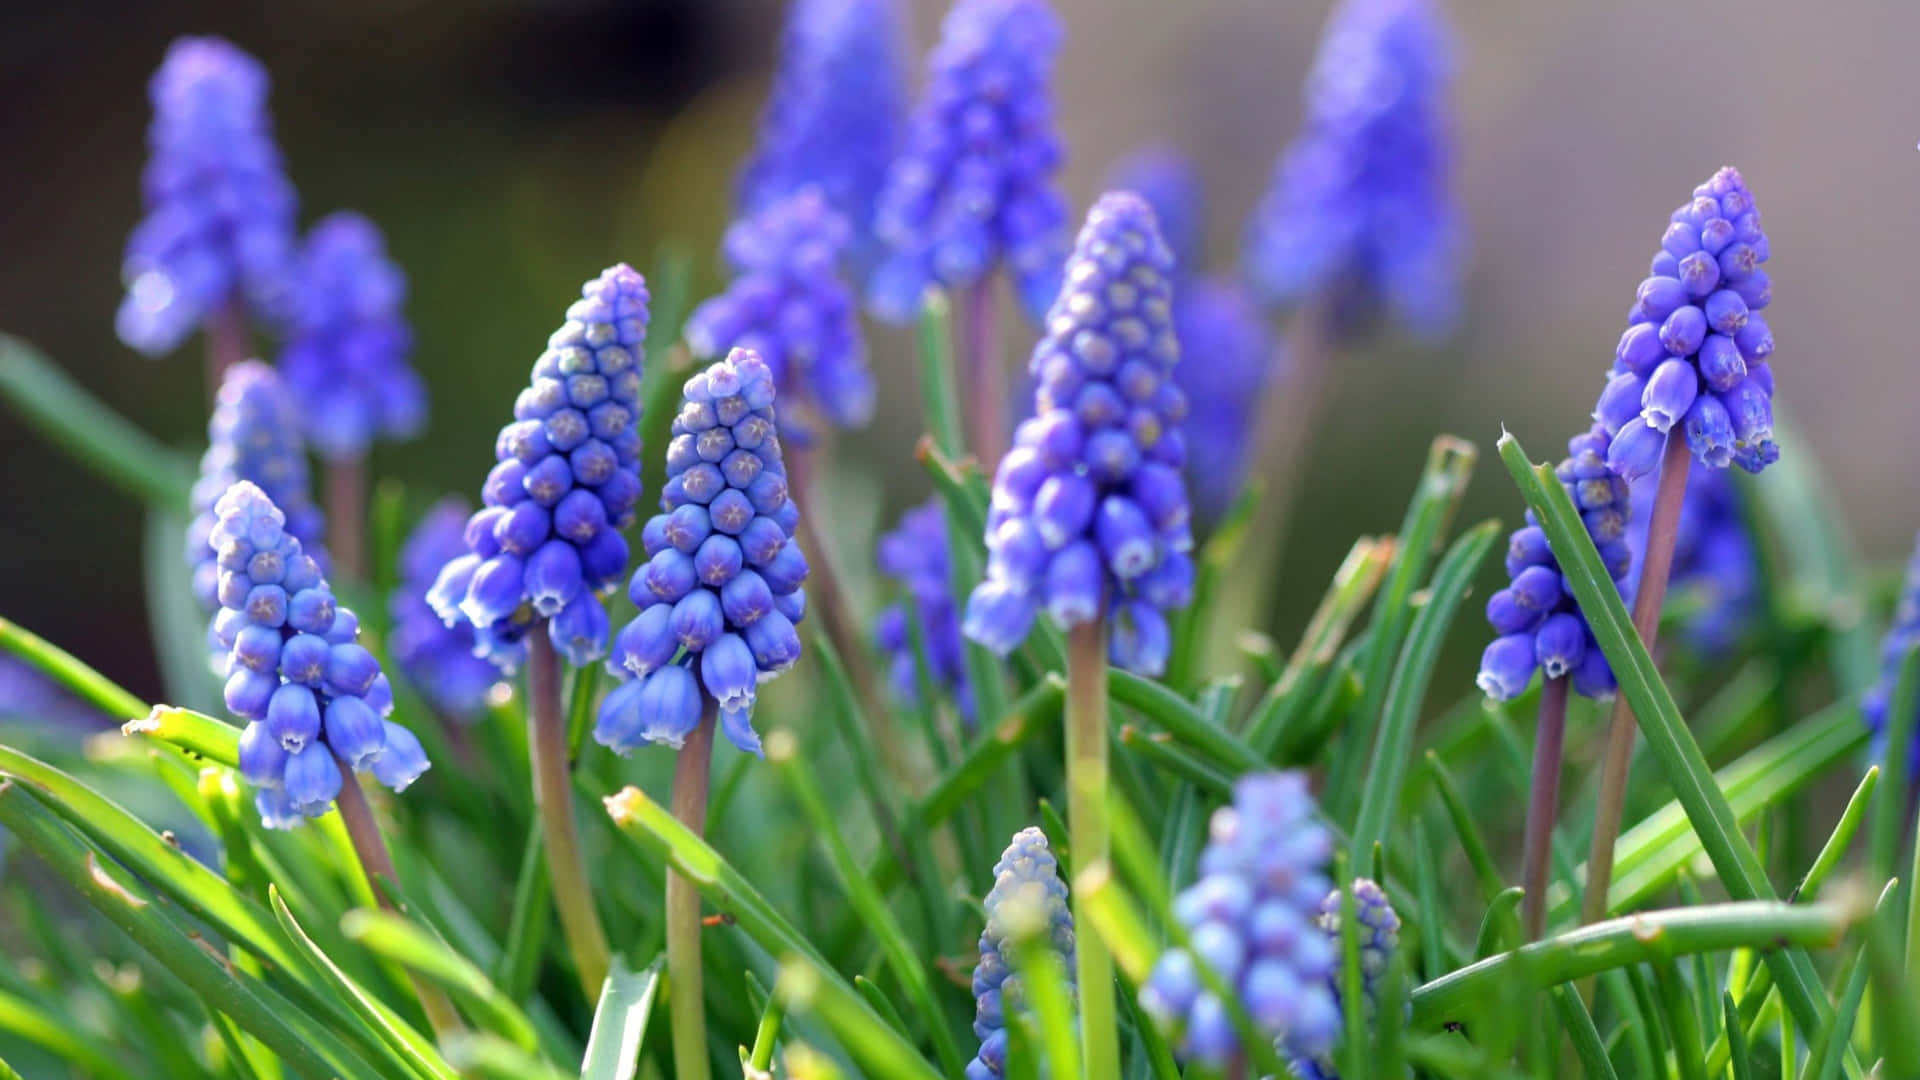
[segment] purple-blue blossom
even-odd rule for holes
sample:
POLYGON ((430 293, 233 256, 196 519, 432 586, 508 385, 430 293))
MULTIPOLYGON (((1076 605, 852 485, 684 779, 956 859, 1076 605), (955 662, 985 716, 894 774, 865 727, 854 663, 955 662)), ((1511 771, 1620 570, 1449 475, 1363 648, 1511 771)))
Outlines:
POLYGON ((838 274, 837 265, 850 236, 846 218, 829 205, 818 188, 808 186, 773 201, 727 230, 722 250, 736 275, 726 291, 696 307, 684 330, 688 347, 697 359, 714 359, 737 347, 751 349, 769 366, 788 415, 788 434, 793 435, 792 413, 806 402, 837 427, 861 427, 872 417, 875 387, 867 366, 854 297, 838 274))
POLYGON ((307 439, 321 456, 334 461, 362 458, 375 438, 402 440, 418 434, 426 419, 426 387, 409 362, 414 337, 402 313, 407 279, 387 255, 382 234, 372 222, 357 213, 339 212, 322 219, 309 232, 299 260, 290 339, 279 361, 283 376, 299 403, 307 439))
POLYGON ((609 618, 599 595, 624 575, 630 551, 621 532, 633 522, 641 491, 638 463, 641 374, 650 298, 642 275, 619 263, 587 283, 533 366, 530 384, 515 400, 514 419, 500 430, 495 446, 496 463, 483 485, 483 507, 467 521, 467 553, 446 563, 428 594, 428 601, 448 624, 464 620, 474 628, 477 650, 503 670, 512 671, 523 657, 525 636, 543 620, 554 647, 573 666, 582 667, 606 654, 609 618))
MULTIPOLYGON (((1731 475, 1723 470, 1701 470, 1691 475, 1678 520, 1669 586, 1677 597, 1685 597, 1690 612, 1681 629, 1693 646, 1709 656, 1723 655, 1733 648, 1757 614, 1760 566, 1742 507, 1743 493, 1738 491, 1731 475)), ((1628 538, 1636 565, 1640 562, 1645 546, 1655 481, 1649 476, 1635 486, 1633 512, 1628 538)))
POLYGON ((879 572, 900 584, 906 599, 885 609, 875 622, 875 639, 888 661, 889 682, 902 701, 921 705, 920 678, 922 660, 931 686, 952 699, 969 725, 974 721, 974 704, 965 666, 964 643, 952 586, 948 528, 944 509, 938 499, 932 499, 904 513, 895 529, 880 538, 876 560, 879 572), (920 650, 915 648, 916 629, 920 650))
POLYGON ((986 579, 970 595, 962 627, 967 636, 1003 656, 1019 645, 1042 609, 1064 627, 1105 619, 1110 629, 1110 660, 1145 675, 1163 671, 1171 646, 1167 614, 1190 603, 1192 590, 1191 531, 1184 478, 1186 396, 1173 379, 1180 351, 1172 319, 1171 258, 1146 203, 1131 193, 1108 193, 1091 210, 1028 368, 1036 383, 1034 415, 1021 424, 995 475, 988 515, 986 579))
POLYGON ((192 518, 186 536, 185 557, 193 572, 193 591, 204 612, 210 615, 220 608, 217 593, 219 573, 209 541, 217 521, 216 502, 237 483, 245 480, 258 486, 286 516, 286 528, 325 571, 326 560, 322 545, 324 518, 311 497, 308 464, 301 434, 300 408, 276 369, 257 361, 243 361, 228 368, 218 391, 208 429, 209 446, 203 455, 191 498, 192 518))
MULTIPOLYGON (((1898 602, 1889 628, 1881 644, 1882 674, 1862 700, 1862 714, 1873 737, 1874 757, 1884 760, 1891 702, 1907 655, 1920 646, 1920 541, 1916 541, 1916 550, 1909 563, 1898 602)), ((1920 723, 1916 723, 1908 757, 1909 775, 1920 772, 1920 723)))
POLYGON ((1774 339, 1761 312, 1770 302, 1770 278, 1763 267, 1770 249, 1753 196, 1737 168, 1723 167, 1695 190, 1693 199, 1673 212, 1647 278, 1639 285, 1609 378, 1593 413, 1610 438, 1607 465, 1630 482, 1657 471, 1669 432, 1682 434, 1695 461, 1715 470, 1735 464, 1756 474, 1778 458, 1772 417, 1774 339))
POLYGON ((393 659, 408 682, 443 717, 468 721, 477 717, 500 674, 491 662, 476 654, 474 630, 465 620, 447 624, 428 602, 427 595, 444 565, 468 553, 464 535, 471 508, 463 499, 449 495, 429 509, 399 551, 399 582, 389 597, 390 645, 393 659))
POLYGON ((172 352, 192 331, 229 309, 276 326, 288 315, 295 244, 296 194, 285 176, 267 108, 268 76, 257 60, 219 37, 176 38, 148 86, 154 114, 148 133, 149 159, 142 176, 143 219, 129 236, 121 272, 127 289, 116 318, 117 335, 129 346, 150 356, 172 352))
POLYGON ((752 351, 736 347, 725 359, 687 379, 666 452, 667 478, 661 494, 661 509, 640 533, 647 559, 632 576, 628 595, 640 611, 616 638, 608 669, 626 680, 604 699, 594 731, 596 741, 623 754, 646 742, 678 747, 698 726, 709 701, 718 711, 721 730, 740 750, 760 755, 760 740, 751 723, 758 685, 792 666, 802 649, 796 626, 805 615, 807 562, 794 535, 800 517, 789 492, 774 408, 776 393, 772 370, 752 351))
POLYGON ((972 976, 972 990, 977 1002, 973 1030, 980 1043, 976 1057, 967 1065, 966 1080, 996 1080, 1006 1075, 1009 1014, 1024 1008, 1024 994, 1011 952, 1024 944, 1049 949, 1058 958, 1071 988, 1075 966, 1075 930, 1068 902, 1068 891, 1043 831, 1031 826, 1016 834, 994 868, 994 883, 984 901, 986 922, 979 941, 979 957, 972 976))
POLYGON ((327 812, 352 771, 369 772, 383 785, 402 792, 430 766, 418 740, 408 729, 388 719, 393 707, 392 690, 374 655, 357 642, 359 623, 353 612, 336 601, 319 567, 285 526, 287 519, 260 488, 243 479, 219 498, 210 542, 218 560, 220 610, 213 622, 214 638, 229 651, 224 699, 229 711, 248 722, 238 739, 241 775, 256 788, 256 807, 266 828, 291 828, 327 812))
POLYGON ((1235 785, 1233 803, 1213 812, 1208 843, 1199 861, 1199 879, 1176 898, 1173 914, 1185 931, 1188 945, 1163 952, 1140 992, 1140 1008, 1173 1038, 1183 1059, 1225 1068, 1243 1049, 1223 1003, 1201 981, 1201 962, 1233 989, 1256 1025, 1290 1057, 1311 1059, 1330 1052, 1340 1028, 1340 1015, 1330 981, 1338 966, 1338 950, 1316 923, 1330 885, 1325 869, 1333 854, 1333 836, 1318 822, 1303 772, 1245 775, 1235 785))
MULTIPOLYGON (((1383 979, 1398 947, 1401 922, 1382 888, 1370 878, 1355 878, 1351 886, 1356 918, 1360 931, 1357 936, 1364 1008, 1369 1032, 1375 1028, 1383 979)), ((1342 891, 1336 888, 1322 902, 1317 923, 1338 955, 1341 944, 1341 923, 1342 891)), ((1329 1053, 1310 1058, 1296 1058, 1291 1064, 1301 1080, 1338 1080, 1339 1075, 1329 1053)), ((1337 966, 1328 981, 1337 1006, 1344 1015, 1347 1006, 1343 998, 1340 971, 1337 966)))
MULTIPOLYGON (((1489 597, 1485 614, 1497 638, 1484 650, 1476 684, 1493 699, 1510 701, 1525 691, 1537 670, 1550 679, 1570 676, 1573 690, 1590 698, 1610 698, 1616 687, 1615 678, 1566 582, 1534 513, 1529 509, 1524 526, 1511 534, 1505 561, 1510 584, 1489 597)), ((1569 456, 1555 471, 1577 508, 1615 584, 1625 597, 1631 590, 1627 577, 1634 558, 1628 539, 1631 500, 1627 483, 1607 468, 1605 432, 1598 425, 1568 441, 1569 456)))
POLYGON ((1452 182, 1453 134, 1446 97, 1454 67, 1454 40, 1435 0, 1344 0, 1332 13, 1306 85, 1303 132, 1279 155, 1270 190, 1256 208, 1247 231, 1245 264, 1256 290, 1272 304, 1324 303, 1336 324, 1350 324, 1383 306, 1418 335, 1439 336, 1457 323, 1464 230, 1452 182))
POLYGON ((900 323, 916 317, 929 285, 954 290, 978 284, 1004 263, 1027 313, 1036 319, 1049 305, 1058 286, 1068 208, 1056 182, 1063 155, 1055 124, 1051 78, 1062 35, 1061 21, 1045 0, 956 0, 943 22, 941 40, 929 57, 928 84, 912 116, 904 149, 889 169, 875 211, 875 233, 888 252, 868 285, 868 303, 879 317, 900 323))

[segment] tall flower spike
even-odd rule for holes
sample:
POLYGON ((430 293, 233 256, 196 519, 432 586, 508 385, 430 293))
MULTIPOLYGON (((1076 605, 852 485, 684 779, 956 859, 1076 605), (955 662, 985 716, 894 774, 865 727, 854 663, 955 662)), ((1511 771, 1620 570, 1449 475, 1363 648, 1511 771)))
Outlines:
MULTIPOLYGON (((1756 615, 1760 567, 1741 503, 1742 497, 1729 474, 1720 470, 1703 470, 1691 476, 1679 516, 1670 585, 1694 597, 1682 631, 1695 648, 1710 656, 1723 655, 1736 644, 1756 615)), ((1635 564, 1640 564, 1646 541, 1655 480, 1646 477, 1635 489, 1628 539, 1635 564)))
POLYGON ((1734 464, 1756 474, 1778 458, 1772 419, 1773 376, 1769 365, 1775 342, 1761 312, 1770 302, 1770 279, 1762 267, 1770 248, 1752 195, 1737 169, 1724 167, 1695 190, 1692 201, 1676 209, 1629 314, 1629 327, 1618 344, 1612 373, 1593 413, 1610 438, 1607 465, 1631 481, 1656 471, 1669 432, 1683 434, 1695 460, 1715 470, 1734 464))
POLYGON ((1104 617, 1112 622, 1111 660, 1133 671, 1154 675, 1165 667, 1170 641, 1166 613, 1190 603, 1193 573, 1189 514, 1184 480, 1186 396, 1172 379, 1180 352, 1171 315, 1170 257, 1147 204, 1131 193, 1108 193, 1091 210, 1029 368, 1036 381, 1035 415, 1021 424, 995 478, 987 522, 988 576, 971 594, 963 626, 967 636, 1003 655, 1019 645, 1041 608, 1066 627, 1104 617))
POLYGON ((1025 1010, 1024 995, 1011 952, 1025 940, 1041 944, 1056 954, 1070 983, 1074 972, 1075 931, 1067 899, 1067 889, 1043 831, 1030 826, 1017 833, 994 868, 995 882, 984 901, 986 924, 979 941, 979 957, 971 980, 977 1008, 973 1029, 980 1043, 977 1055, 967 1066, 966 1080, 991 1080, 1005 1076, 1009 1018, 1025 1010))
MULTIPOLYGON (((1485 650, 1476 682, 1485 693, 1498 700, 1510 700, 1525 691, 1537 669, 1550 679, 1570 675, 1574 691, 1590 698, 1611 698, 1616 682, 1585 617, 1564 584, 1562 571, 1532 510, 1528 510, 1524 527, 1512 533, 1505 562, 1511 583, 1488 598, 1486 615, 1497 637, 1485 650)), ((1575 503, 1609 573, 1624 597, 1630 589, 1627 578, 1633 559, 1627 538, 1630 502, 1628 484, 1608 471, 1605 460, 1606 434, 1597 426, 1569 440, 1569 457, 1556 468, 1557 475, 1575 503)))
POLYGON ((124 343, 150 356, 170 352, 197 327, 232 302, 265 321, 276 324, 286 317, 295 240, 296 195, 284 174, 267 110, 268 76, 256 60, 219 37, 184 37, 174 40, 148 87, 154 113, 148 136, 150 157, 141 180, 145 218, 129 237, 122 269, 127 291, 116 317, 116 330, 124 343))
POLYGON ((862 427, 872 416, 876 392, 867 365, 853 297, 835 270, 849 233, 847 220, 832 208, 817 187, 804 187, 728 228, 723 251, 737 275, 726 291, 698 306, 684 332, 690 351, 701 360, 717 358, 736 346, 753 350, 767 364, 788 411, 799 402, 801 390, 829 421, 841 427, 862 427))
POLYGON ((896 528, 879 539, 877 565, 882 574, 900 583, 908 599, 883 611, 875 624, 875 640, 889 659, 889 676, 896 693, 905 702, 920 703, 920 667, 923 658, 931 685, 951 696, 969 726, 975 721, 972 693, 967 676, 958 610, 954 601, 946 517, 939 499, 932 499, 903 514, 896 528), (913 631, 917 626, 921 651, 916 653, 913 631))
MULTIPOLYGON (((1888 729, 1891 700, 1907 653, 1920 645, 1920 541, 1910 562, 1892 623, 1882 643, 1882 676, 1863 698, 1862 713, 1873 736, 1875 758, 1883 758, 1888 729)), ((1920 726, 1916 726, 1914 738, 1908 757, 1909 773, 1920 772, 1920 726)))
POLYGON ((322 456, 335 461, 361 458, 374 438, 403 439, 416 435, 425 423, 425 386, 407 361, 414 341, 401 310, 407 288, 404 275, 388 257, 378 227, 360 214, 339 211, 311 228, 300 258, 292 337, 280 361, 287 383, 300 403, 307 438, 322 456))
MULTIPOLYGON (((1363 1001, 1369 1031, 1375 1029, 1382 980, 1398 947, 1401 922, 1381 887, 1371 879, 1355 878, 1352 885, 1356 921, 1361 929, 1358 935, 1363 1001)), ((1317 923, 1336 952, 1340 950, 1342 891, 1336 888, 1322 902, 1317 923)), ((1301 1080, 1338 1080, 1338 1074, 1328 1053, 1312 1058, 1298 1058, 1292 1063, 1301 1080)), ((1343 1014, 1348 1005, 1343 999, 1338 968, 1328 979, 1337 1006, 1343 1014)))
POLYGON ((193 569, 193 590, 204 612, 211 615, 221 607, 218 597, 219 572, 210 540, 217 522, 216 502, 237 483, 247 480, 260 488, 286 516, 286 529, 325 570, 326 560, 321 544, 325 520, 310 496, 309 469, 301 436, 300 411, 278 372, 258 361, 246 361, 229 367, 220 386, 208 428, 209 445, 200 462, 200 474, 192 493, 193 519, 188 528, 185 551, 188 565, 193 569))
POLYGON ((621 532, 633 522, 641 491, 638 466, 641 369, 650 298, 642 275, 620 263, 587 283, 532 368, 531 383, 515 400, 514 421, 501 428, 495 448, 497 462, 482 488, 484 506, 467 521, 467 553, 446 563, 428 594, 428 601, 448 624, 463 620, 474 626, 477 652, 509 672, 521 661, 526 633, 542 618, 557 652, 578 667, 605 655, 609 620, 598 594, 625 573, 629 552, 621 532))
POLYGON ((443 566, 467 553, 465 530, 470 511, 465 500, 450 496, 441 500, 424 516, 399 551, 400 582, 389 597, 392 657, 409 683, 444 717, 460 720, 476 719, 499 675, 492 663, 476 654, 473 626, 463 620, 448 625, 433 609, 426 598, 443 566))
POLYGON ((856 262, 865 266, 873 243, 868 233, 879 188, 899 147, 905 124, 905 26, 897 0, 791 0, 779 60, 756 147, 739 180, 741 209, 749 216, 811 184, 820 187, 830 205, 854 225, 856 262))
POLYGON ((242 480, 219 498, 211 543, 218 555, 220 611, 214 631, 230 653, 224 698, 230 712, 248 722, 239 739, 239 764, 244 778, 256 788, 256 806, 267 828, 291 828, 330 809, 344 782, 342 768, 370 772, 381 784, 401 792, 430 766, 418 740, 408 729, 387 719, 393 705, 391 689, 374 655, 356 642, 359 624, 353 612, 337 603, 317 564, 286 529, 286 518, 258 486, 242 480))
POLYGON ((889 170, 875 210, 875 232, 890 253, 870 282, 868 300, 878 316, 901 323, 917 316, 925 288, 934 284, 953 290, 983 280, 1004 260, 1027 312, 1036 317, 1054 300, 1067 210, 1055 178, 1063 156, 1054 126, 1051 75, 1062 34, 1061 22, 1045 0, 956 0, 944 21, 941 41, 929 58, 929 83, 910 122, 905 149, 889 170))
POLYGON ((794 537, 799 511, 790 498, 774 412, 775 388, 771 370, 753 351, 736 347, 726 358, 687 380, 667 451, 667 480, 661 494, 662 512, 649 519, 641 534, 648 560, 635 571, 628 594, 640 612, 618 635, 609 669, 628 679, 603 700, 595 730, 596 741, 623 754, 649 741, 677 748, 700 723, 704 695, 718 706, 722 730, 740 750, 760 754, 760 741, 750 722, 757 684, 780 673, 797 661, 801 648, 796 626, 804 616, 807 561, 794 537))
POLYGON ((1304 132, 1279 156, 1270 190, 1256 208, 1247 232, 1246 265, 1257 290, 1273 304, 1297 304, 1319 294, 1331 304, 1336 320, 1349 323, 1378 306, 1389 307, 1414 333, 1442 334, 1458 320, 1458 276, 1463 244, 1461 215, 1451 184, 1452 134, 1445 97, 1452 76, 1454 41, 1435 0, 1344 0, 1332 13, 1305 90, 1304 132))
POLYGON ((1140 1007, 1177 1040, 1180 1053, 1189 1060, 1223 1068, 1241 1049, 1224 1004, 1201 982, 1196 956, 1232 987, 1257 1026, 1291 1057, 1312 1059, 1330 1051, 1341 1024, 1330 981, 1337 968, 1337 951, 1315 924, 1330 884, 1324 870, 1333 853, 1332 837, 1316 819, 1304 773, 1252 774, 1236 782, 1233 805, 1216 810, 1210 822, 1210 838, 1199 864, 1200 879, 1177 897, 1173 914, 1186 929, 1190 948, 1164 952, 1140 992, 1140 1007))

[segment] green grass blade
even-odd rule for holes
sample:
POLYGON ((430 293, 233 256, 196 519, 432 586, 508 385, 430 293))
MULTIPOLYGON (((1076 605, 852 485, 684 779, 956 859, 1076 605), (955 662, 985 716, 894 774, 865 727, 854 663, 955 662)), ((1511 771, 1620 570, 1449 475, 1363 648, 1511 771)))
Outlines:
MULTIPOLYGON (((1723 992, 1722 999, 1725 1034, 1730 1050, 1730 1063, 1733 1080, 1753 1080, 1751 1054, 1739 1010, 1730 994, 1723 992)), ((1711 1070, 1711 1058, 1708 1064, 1711 1070)))
POLYGON ((340 928, 345 937, 373 953, 420 975, 452 993, 478 1025, 533 1053, 540 1048, 535 1025, 514 1001, 490 982, 480 969, 429 932, 400 915, 383 910, 358 908, 344 914, 340 928))
POLYGON ((77 1018, 70 1015, 62 1016, 16 995, 0 990, 0 1031, 46 1049, 71 1065, 100 1080, 135 1080, 135 1075, 106 1053, 92 1034, 83 1030, 77 1018))
POLYGON ((494 981, 511 1000, 527 998, 536 979, 547 935, 552 893, 543 885, 546 880, 544 837, 539 821, 529 824, 524 842, 503 949, 493 975, 494 981))
POLYGON ((1490 903, 1484 915, 1477 935, 1474 953, 1476 960, 1483 960, 1506 950, 1511 944, 1520 940, 1520 928, 1517 911, 1524 897, 1524 891, 1519 885, 1503 889, 1490 903))
POLYGON ((1569 987, 1561 986, 1552 991, 1553 1000, 1577 1057, 1580 1061, 1588 1080, 1619 1080, 1589 1011, 1578 993, 1569 987))
POLYGON ((34 430, 113 486, 156 507, 186 507, 194 473, 190 464, 84 390, 41 351, 21 339, 0 332, 0 394, 34 430))
POLYGON ((1704 1055, 1697 1015, 1684 981, 1672 957, 1668 956, 1651 963, 1659 1002, 1667 1021, 1667 1029, 1673 1042, 1674 1056, 1680 1080, 1707 1080, 1704 1064, 1704 1055))
POLYGON ((951 460, 963 452, 958 404, 960 400, 952 346, 952 304, 945 291, 929 290, 916 326, 922 410, 935 446, 951 460))
POLYGON ((1478 884, 1483 900, 1490 902, 1507 887, 1452 776, 1436 755, 1429 751, 1426 756, 1427 767, 1439 796, 1478 884))
POLYGON ((1920 648, 1911 648, 1901 657, 1893 692, 1887 706, 1881 766, 1883 793, 1875 808, 1869 835, 1869 870, 1872 881, 1883 881, 1894 876, 1910 822, 1912 785, 1906 758, 1913 744, 1916 722, 1915 711, 1920 705, 1920 648))
POLYGON ((661 984, 659 960, 636 972, 628 970, 617 952, 596 1007, 580 1073, 581 1080, 633 1080, 661 984))
POLYGON ((128 721, 121 727, 124 735, 142 735, 172 744, 191 757, 198 757, 237 770, 239 729, 198 712, 160 704, 145 715, 128 721))
POLYGON ((1108 688, 1114 704, 1134 709, 1170 733, 1178 740, 1204 755, 1236 776, 1246 771, 1259 771, 1267 768, 1265 760, 1246 744, 1223 728, 1211 722, 1192 704, 1164 685, 1117 668, 1109 668, 1108 688))
POLYGON ((865 1004, 854 991, 809 957, 793 953, 782 962, 774 993, 790 1011, 816 1014, 871 1080, 936 1080, 941 1074, 916 1054, 910 1045, 865 1004))
POLYGON ((445 1050, 447 1059, 464 1080, 573 1080, 571 1073, 563 1071, 507 1041, 490 1033, 464 1033, 449 1037, 445 1050))
POLYGON ((1337 570, 1287 663, 1247 720, 1246 740, 1263 758, 1271 755, 1290 726, 1310 702, 1325 672, 1332 667, 1351 624, 1375 593, 1392 560, 1395 544, 1392 538, 1380 539, 1364 537, 1357 540, 1337 570))
POLYGON ((1045 941, 1029 941, 1014 950, 1013 959, 1020 978, 1020 986, 1031 1008, 1031 1018, 1040 1035, 1039 1042, 1047 1067, 1041 1074, 1054 1077, 1074 1077, 1082 1074, 1074 996, 1061 960, 1045 941))
POLYGON ((784 1015, 784 1010, 776 996, 764 990, 758 978, 749 970, 746 975, 749 992, 760 997, 762 1001, 761 1013, 751 1051, 743 1063, 747 1067, 742 1070, 749 1077, 754 1076, 751 1070, 757 1069, 765 1072, 770 1069, 775 1049, 780 1037, 784 1015))
POLYGON ((0 650, 17 656, 60 685, 117 719, 130 719, 145 716, 150 706, 71 654, 9 620, 0 617, 0 650))

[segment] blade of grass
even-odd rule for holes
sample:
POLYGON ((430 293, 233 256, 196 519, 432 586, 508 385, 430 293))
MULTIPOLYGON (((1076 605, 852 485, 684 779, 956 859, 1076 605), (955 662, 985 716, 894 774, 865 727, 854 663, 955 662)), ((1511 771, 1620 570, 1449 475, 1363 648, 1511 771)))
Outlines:
POLYGON ((68 1064, 102 1080, 135 1080, 134 1074, 105 1052, 98 1039, 80 1028, 77 1018, 58 1014, 16 995, 0 990, 0 1030, 53 1053, 68 1064))
POLYGON ((616 952, 603 990, 598 1001, 580 1073, 581 1080, 632 1080, 636 1073, 640 1054, 644 1046, 661 981, 659 959, 638 971, 629 971, 620 955, 616 952))
POLYGON ((1477 882, 1483 900, 1490 902, 1507 887, 1452 776, 1435 754, 1429 751, 1426 756, 1427 768, 1477 882))
POLYGON ((1566 985, 1552 989, 1553 1001, 1588 1080, 1618 1080, 1617 1076, 1591 1015, 1579 995, 1566 985))
POLYGON ((383 910, 360 908, 347 912, 341 921, 341 930, 347 939, 430 980, 452 993, 478 1025, 494 1032, 531 1053, 540 1049, 534 1024, 516 1003, 490 982, 478 967, 405 917, 383 910))
POLYGON ((43 353, 23 340, 0 332, 0 393, 30 427, 111 485, 156 507, 186 507, 194 475, 190 464, 91 395, 43 353))
POLYGON ((815 1013, 845 1049, 860 1065, 864 1074, 878 1080, 937 1080, 940 1074, 918 1056, 909 1045, 860 999, 857 994, 808 957, 794 954, 783 960, 774 993, 790 1011, 815 1013))
POLYGON ((1353 621, 1374 594, 1392 559, 1394 540, 1363 537, 1356 541, 1337 570, 1285 666, 1248 719, 1245 741, 1263 757, 1270 755, 1295 717, 1306 707, 1321 677, 1332 664, 1353 621))

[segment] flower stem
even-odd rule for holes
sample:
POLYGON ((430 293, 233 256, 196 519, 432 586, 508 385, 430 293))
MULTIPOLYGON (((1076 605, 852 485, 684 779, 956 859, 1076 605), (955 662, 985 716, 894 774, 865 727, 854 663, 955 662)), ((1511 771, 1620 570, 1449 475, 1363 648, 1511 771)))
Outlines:
POLYGON ((961 375, 969 390, 968 420, 971 427, 972 450, 978 460, 989 467, 1004 453, 1008 441, 1007 426, 1008 394, 1003 359, 998 348, 993 279, 989 275, 965 289, 963 345, 965 361, 961 375))
POLYGON ((325 469, 325 505, 328 551, 337 573, 353 581, 367 582, 366 541, 366 463, 363 455, 349 459, 327 462, 325 469))
POLYGON ((203 327, 208 400, 216 397, 228 369, 235 364, 246 360, 252 351, 244 315, 237 303, 229 302, 209 315, 203 327))
POLYGON ((1563 676, 1546 681, 1540 698, 1523 856, 1523 924, 1526 941, 1538 940, 1544 933, 1547 883, 1562 766, 1569 677, 1563 676))
MULTIPOLYGON (((1668 434, 1632 611, 1634 627, 1650 652, 1654 646, 1671 567, 1691 458, 1684 436, 1677 431, 1668 434)), ((1614 847, 1624 810, 1627 778, 1638 724, 1624 693, 1615 697, 1602 769, 1581 921, 1584 925, 1604 919, 1613 868, 1614 847)))
MULTIPOLYGON (((665 904, 671 1033, 678 1080, 708 1080, 710 1073, 705 1031, 700 902, 696 886, 676 871, 668 870, 665 904)), ((675 819, 697 836, 704 836, 710 780, 710 763, 715 724, 715 705, 710 699, 698 727, 687 738, 677 755, 670 806, 675 819)))
MULTIPOLYGON (((1071 627, 1068 636, 1068 671, 1066 740, 1070 851, 1076 875, 1108 861, 1110 833, 1106 805, 1109 785, 1108 750, 1107 632, 1104 620, 1097 619, 1071 627)), ((1076 937, 1077 982, 1081 999, 1084 1076, 1091 1078, 1118 1077, 1120 1070, 1111 956, 1098 934, 1083 934, 1076 937)), ((1081 925, 1091 925, 1081 912, 1080 896, 1073 896, 1076 921, 1081 925)))
POLYGON ((536 625, 528 636, 529 750, 537 814, 540 818, 554 903, 588 1003, 597 1001, 609 968, 609 947, 594 904, 572 811, 567 722, 562 706, 558 657, 543 625, 536 625))
MULTIPOLYGON (((401 904, 388 890, 399 882, 397 872, 358 777, 346 762, 334 755, 344 779, 337 802, 344 826, 373 892, 382 906, 396 913, 401 913, 401 904)), ((410 973, 414 993, 437 1037, 444 1038, 450 1033, 461 1031, 463 1025, 450 999, 436 986, 410 973)))

